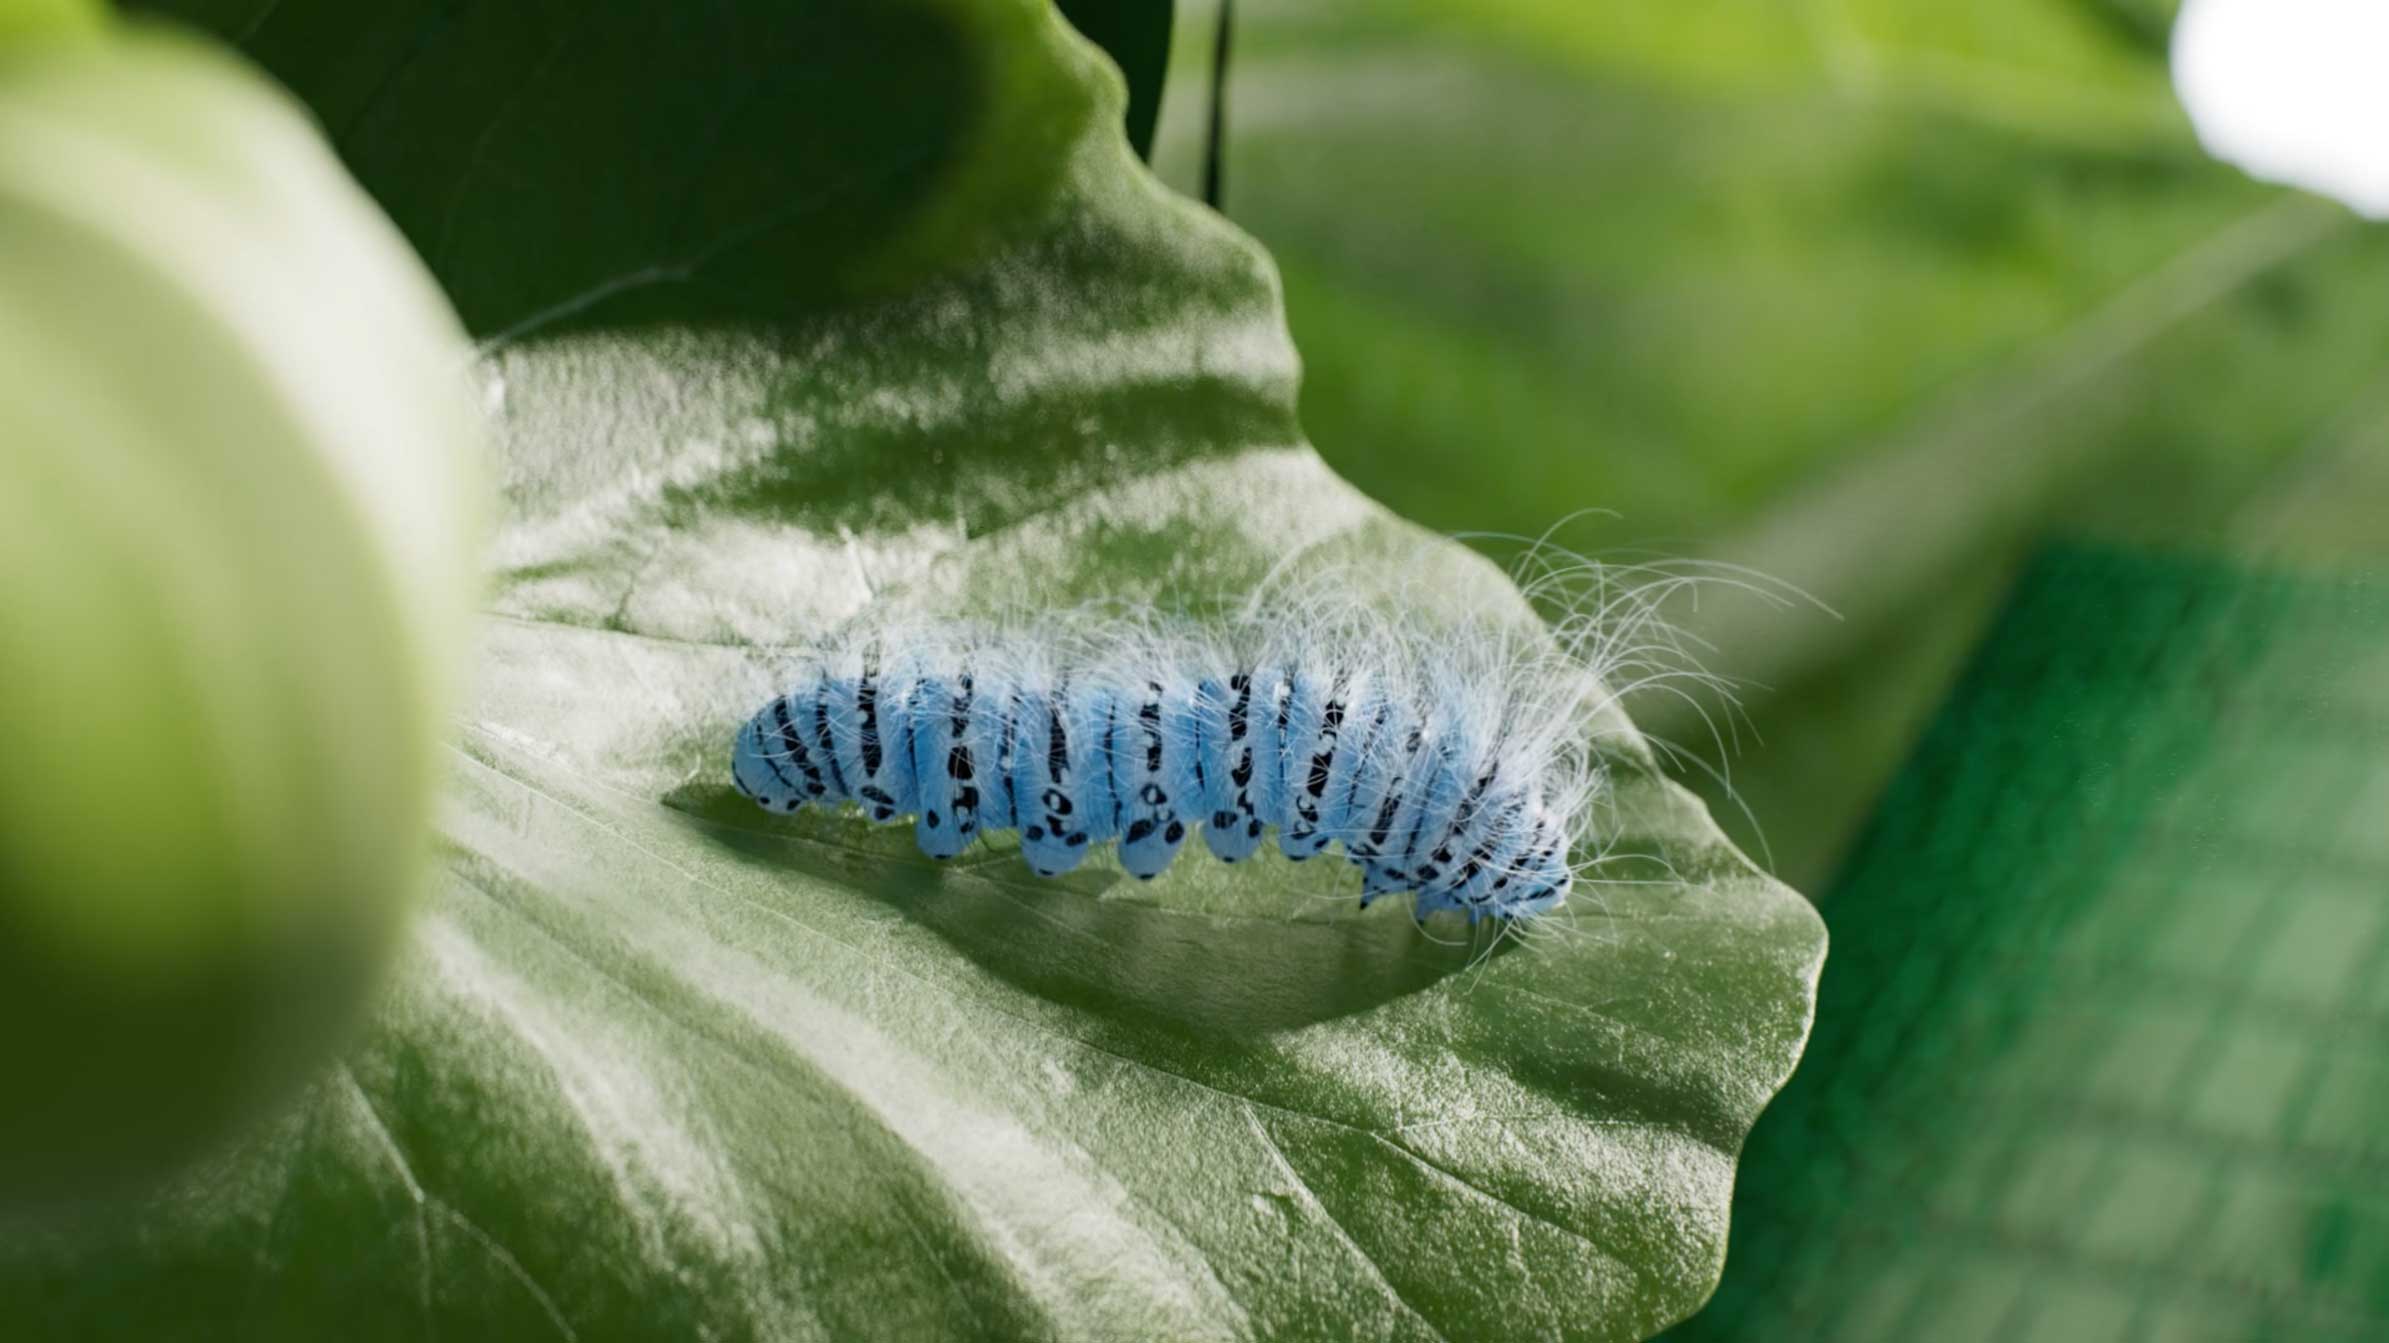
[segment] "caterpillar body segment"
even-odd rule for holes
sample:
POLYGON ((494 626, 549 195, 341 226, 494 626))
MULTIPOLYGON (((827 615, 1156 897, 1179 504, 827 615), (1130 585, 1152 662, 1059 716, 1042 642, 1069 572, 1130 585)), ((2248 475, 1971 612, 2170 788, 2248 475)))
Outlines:
POLYGON ((1087 827, 1089 813, 1077 782, 1086 761, 1083 747, 1074 755, 1065 714, 1066 690, 1024 689, 1016 697, 1014 796, 1022 853, 1038 876, 1053 876, 1072 870, 1085 858, 1092 836, 1087 827))
POLYGON ((943 861, 959 855, 977 835, 979 800, 976 764, 968 740, 968 723, 974 683, 965 671, 951 680, 933 675, 919 675, 913 682, 904 718, 916 807, 915 843, 928 856, 943 861))
POLYGON ((969 753, 973 777, 978 785, 976 822, 980 831, 1006 831, 1018 828, 1017 781, 1015 770, 1017 719, 1014 709, 1018 694, 1013 680, 990 666, 977 666, 968 671, 971 693, 963 741, 969 753))
POLYGON ((1126 720, 1111 723, 1106 742, 1111 784, 1122 821, 1119 845, 1120 864, 1135 877, 1149 880, 1166 870, 1190 830, 1186 820, 1199 800, 1195 788, 1200 751, 1199 716, 1194 712, 1188 690, 1172 689, 1159 680, 1148 680, 1130 701, 1126 720))
POLYGON ((1322 834, 1322 806, 1326 789, 1326 770, 1331 767, 1342 714, 1340 676, 1298 669, 1291 677, 1280 719, 1285 723, 1278 745, 1277 796, 1280 810, 1275 818, 1280 851, 1290 860, 1303 861, 1323 850, 1331 840, 1322 834))
MULTIPOLYGON (((1273 825, 1282 813, 1286 796, 1283 773, 1283 746, 1292 708, 1293 672, 1283 664, 1264 661, 1247 675, 1251 692, 1245 721, 1253 747, 1253 774, 1248 791, 1252 818, 1262 821, 1264 828, 1273 825)), ((1233 845, 1246 854, 1258 850, 1266 836, 1248 832, 1249 848, 1239 839, 1233 845)))

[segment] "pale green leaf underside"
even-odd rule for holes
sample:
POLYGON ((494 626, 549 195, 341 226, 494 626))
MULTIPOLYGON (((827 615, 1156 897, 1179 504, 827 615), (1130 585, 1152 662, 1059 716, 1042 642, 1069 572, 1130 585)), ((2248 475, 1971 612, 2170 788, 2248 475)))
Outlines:
MULTIPOLYGON (((787 648, 878 601, 1198 600, 1241 591, 1280 562, 1377 557, 1446 601, 1524 609, 1480 559, 1398 522, 1322 467, 1293 424, 1295 370, 1266 259, 1223 223, 1154 186, 1119 137, 1115 88, 1040 4, 958 24, 996 86, 1035 91, 1057 110, 1042 140, 970 122, 898 251, 848 254, 872 284, 825 299, 784 285, 804 229, 775 227, 518 303, 458 299, 488 341, 479 371, 504 442, 508 501, 478 698, 461 727, 442 881, 386 1012, 309 1102, 170 1201, 106 1225, 19 1238, 0 1269, 0 1313, 95 1337, 1638 1337, 1690 1312, 1716 1280, 1736 1151, 1804 1040, 1824 933, 1798 896, 1755 873, 1632 742, 1619 747, 1621 848, 1650 860, 1578 899, 1568 934, 1476 963, 1389 905, 1356 916, 1339 865, 1222 867, 1196 852, 1131 898, 1103 867, 1047 884, 995 850, 938 868, 913 854, 907 829, 762 817, 729 792, 722 762, 733 726, 772 691, 787 648), (974 228, 945 197, 1002 177, 974 228), (1051 163, 983 168, 1028 143, 1051 163), (749 253, 773 275, 739 289, 749 253)), ((404 97, 362 119, 381 139, 342 148, 363 165, 407 135, 404 97)), ((414 184, 359 169, 403 225, 414 184)), ((521 135, 519 101, 475 162, 521 135)))

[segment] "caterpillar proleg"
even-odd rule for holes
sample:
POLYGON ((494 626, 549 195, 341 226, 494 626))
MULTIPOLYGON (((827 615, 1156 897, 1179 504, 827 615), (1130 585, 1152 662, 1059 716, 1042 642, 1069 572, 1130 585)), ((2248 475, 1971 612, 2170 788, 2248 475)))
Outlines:
POLYGON ((1417 918, 1454 910, 1470 918, 1529 919, 1562 905, 1577 881, 1578 854, 1599 849, 1595 818, 1609 779, 1604 737, 1624 730, 1620 695, 1700 674, 1658 612, 1664 595, 1696 577, 1578 562, 1540 569, 1530 595, 1565 594, 1569 613, 1553 626, 1497 618, 1438 622, 1373 604, 1281 603, 1265 591, 1232 615, 1198 620, 1145 609, 1077 611, 1013 621, 871 620, 805 653, 799 673, 737 731, 730 767, 735 788, 771 813, 853 804, 878 823, 911 816, 921 852, 951 860, 984 835, 1017 831, 1021 856, 1040 877, 1067 873, 1107 846, 1132 877, 1157 877, 1195 834, 1218 861, 1242 862, 1271 840, 1295 862, 1337 851, 1360 870, 1360 904, 1407 891, 1417 918))

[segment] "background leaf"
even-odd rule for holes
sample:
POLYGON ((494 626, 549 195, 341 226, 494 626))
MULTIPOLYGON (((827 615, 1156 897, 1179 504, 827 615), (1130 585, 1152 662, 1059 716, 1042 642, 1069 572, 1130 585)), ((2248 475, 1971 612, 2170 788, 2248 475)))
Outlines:
POLYGON ((1837 944, 1808 1065, 1755 1130, 1737 1195, 1733 1262, 1716 1300, 1671 1339, 2371 1339, 2389 1326, 2389 1209, 2380 1197, 2388 1134, 2389 926, 2389 775, 2380 767, 2389 687, 2389 593, 2376 584, 2260 572, 2209 560, 2068 548, 2034 564, 1919 750, 1889 791, 1830 907, 1837 944))
POLYGON ((187 11, 237 38, 316 108, 352 166, 434 266, 478 336, 507 492, 480 697, 464 726, 446 830, 449 874, 399 991, 369 1037, 306 1106, 157 1206, 77 1227, 18 1228, 0 1265, 0 1314, 75 1336, 478 1336, 1635 1337, 1691 1311, 1716 1278, 1735 1151, 1805 1036, 1823 935, 1805 902, 1749 868, 1631 737, 1619 745, 1621 841, 1649 881, 1587 892, 1568 938, 1487 960, 1423 937, 1392 907, 1355 917, 1329 871, 1190 862, 1131 895, 1108 868, 1038 884, 1006 854, 933 870, 898 830, 761 818, 723 786, 722 743, 774 683, 776 650, 879 602, 1203 597, 1241 589, 1280 561, 1372 560, 1387 581, 1469 609, 1524 612, 1488 565, 1391 517, 1329 472, 1301 440, 1273 271, 1247 240, 1141 174, 1119 136, 1116 85, 1043 3, 480 6, 267 1, 187 11))

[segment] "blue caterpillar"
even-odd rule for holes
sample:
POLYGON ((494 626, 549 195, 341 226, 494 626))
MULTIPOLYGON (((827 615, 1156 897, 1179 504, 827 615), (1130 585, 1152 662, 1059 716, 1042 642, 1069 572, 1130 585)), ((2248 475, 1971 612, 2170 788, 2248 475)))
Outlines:
POLYGON ((1573 883, 1570 848, 1596 779, 1567 721, 1531 722, 1555 707, 1447 656, 1414 658, 1389 671, 1290 655, 1239 662, 1214 648, 1140 641, 1134 656, 1095 654, 1049 666, 1033 641, 948 639, 939 653, 889 657, 881 640, 821 659, 740 728, 731 759, 737 790, 775 814, 853 802, 877 823, 912 815, 919 849, 938 861, 959 856, 982 833, 1017 830, 1023 859, 1041 877, 1070 871, 1101 845, 1117 843, 1119 865, 1141 880, 1163 873, 1197 825, 1210 852, 1230 864, 1254 855, 1271 829, 1286 858, 1304 861, 1337 845, 1362 872, 1361 906, 1394 892, 1414 892, 1416 918, 1447 909, 1500 920, 1534 917, 1563 903, 1573 883))

